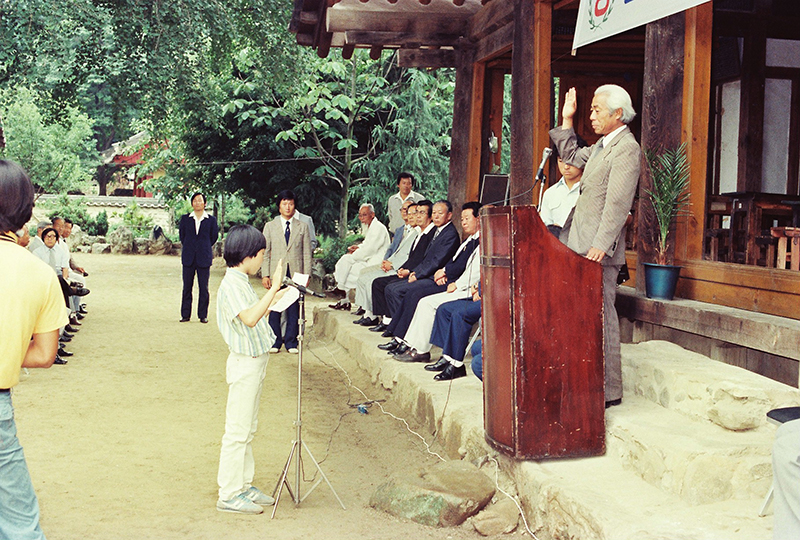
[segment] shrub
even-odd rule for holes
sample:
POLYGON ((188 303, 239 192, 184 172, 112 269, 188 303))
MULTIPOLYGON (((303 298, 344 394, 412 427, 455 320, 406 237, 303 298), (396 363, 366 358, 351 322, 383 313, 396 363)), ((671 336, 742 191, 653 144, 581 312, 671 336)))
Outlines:
POLYGON ((349 246, 363 239, 363 235, 357 234, 352 234, 343 239, 336 237, 318 237, 320 243, 318 251, 322 254, 317 257, 322 261, 326 273, 333 272, 336 262, 345 254, 349 246))

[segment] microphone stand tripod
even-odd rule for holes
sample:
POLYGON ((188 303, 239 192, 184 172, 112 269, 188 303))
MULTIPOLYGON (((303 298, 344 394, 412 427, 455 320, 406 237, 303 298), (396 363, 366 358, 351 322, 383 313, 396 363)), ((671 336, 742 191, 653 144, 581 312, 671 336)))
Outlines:
POLYGON ((291 448, 280 478, 272 494, 275 501, 272 512, 271 518, 274 518, 280 499, 283 488, 285 487, 297 506, 307 498, 323 479, 327 484, 343 509, 346 509, 344 505, 317 461, 306 444, 302 439, 302 410, 301 406, 302 388, 302 364, 304 347, 305 315, 305 295, 302 287, 296 287, 300 292, 299 300, 300 312, 298 342, 297 402, 297 411, 295 423, 296 433, 295 439, 292 443, 291 448), (303 448, 321 476, 301 499, 300 492, 301 468, 301 453, 303 448), (287 477, 293 459, 295 459, 295 482, 293 491, 287 477))

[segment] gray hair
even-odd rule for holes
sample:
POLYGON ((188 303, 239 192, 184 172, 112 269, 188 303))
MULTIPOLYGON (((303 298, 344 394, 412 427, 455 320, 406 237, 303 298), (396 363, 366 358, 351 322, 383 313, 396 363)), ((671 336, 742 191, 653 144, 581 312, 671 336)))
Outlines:
POLYGON ((364 203, 360 205, 359 210, 362 208, 367 207, 373 215, 375 212, 375 210, 373 205, 369 203, 364 203))
POLYGON ((635 118, 636 113, 632 105, 632 101, 628 92, 623 88, 617 85, 611 84, 606 84, 597 88, 594 94, 595 96, 604 95, 606 98, 606 106, 611 114, 615 113, 618 109, 622 110, 621 120, 624 124, 628 124, 635 118))
POLYGON ((44 220, 37 223, 37 230, 42 230, 45 228, 52 226, 52 223, 49 221, 44 220))

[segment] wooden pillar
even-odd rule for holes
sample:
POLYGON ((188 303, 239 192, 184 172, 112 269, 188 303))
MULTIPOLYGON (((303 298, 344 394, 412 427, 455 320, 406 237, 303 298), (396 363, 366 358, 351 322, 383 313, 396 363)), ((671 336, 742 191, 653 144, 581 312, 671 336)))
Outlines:
MULTIPOLYGON (((480 103, 474 103, 475 71, 472 49, 460 49, 457 53, 456 82, 454 98, 453 120, 451 138, 448 197, 456 208, 473 197, 477 197, 480 165, 480 153, 479 140, 480 132, 480 116, 478 116, 478 132, 476 137, 473 130, 475 109, 480 110, 480 103)), ((482 89, 482 70, 479 70, 481 84, 477 85, 482 89)))
POLYGON ((513 205, 529 204, 538 199, 538 191, 527 193, 531 188, 542 149, 549 145, 550 111, 552 79, 550 70, 552 25, 552 4, 539 0, 514 0, 514 33, 512 59, 511 150, 511 193, 513 205))
MULTIPOLYGON (((682 99, 675 96, 682 96, 683 89, 684 47, 685 32, 684 13, 682 12, 648 24, 646 29, 645 46, 645 59, 643 83, 643 107, 641 113, 642 124, 641 147, 657 151, 661 148, 673 148, 681 143, 681 124, 677 119, 682 118, 682 99)), ((647 191, 652 190, 652 181, 643 158, 639 189, 639 201, 637 213, 637 276, 644 276, 642 263, 655 261, 654 257, 657 229, 653 208, 648 199, 647 191)), ((644 292, 644 279, 636 279, 637 291, 644 292)), ((670 246, 674 251, 674 235, 670 246)))
POLYGON ((745 34, 742 57, 741 98, 738 147, 737 191, 761 191, 765 84, 766 56, 766 24, 764 18, 757 15, 751 19, 750 31, 745 34))
POLYGON ((500 167, 501 163, 501 150, 503 145, 502 134, 503 110, 505 73, 502 69, 489 67, 486 72, 484 97, 482 143, 481 150, 482 154, 480 178, 485 174, 490 174, 495 166, 500 167), (493 133, 498 140, 497 153, 492 153, 488 147, 488 142, 493 133))
POLYGON ((704 226, 705 221, 707 170, 711 88, 711 68, 713 3, 709 2, 685 11, 685 48, 683 99, 683 130, 682 140, 687 143, 687 156, 690 162, 690 199, 689 216, 678 221, 675 233, 675 258, 678 264, 690 260, 701 260, 703 256, 704 226))

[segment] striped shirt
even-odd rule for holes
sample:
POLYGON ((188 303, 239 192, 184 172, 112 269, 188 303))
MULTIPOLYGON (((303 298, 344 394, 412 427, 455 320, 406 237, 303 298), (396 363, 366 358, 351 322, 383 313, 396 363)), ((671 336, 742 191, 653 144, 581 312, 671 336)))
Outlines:
POLYGON ((267 317, 262 317, 253 328, 249 327, 237 316, 243 311, 255 305, 259 300, 246 274, 234 268, 227 268, 226 273, 220 285, 217 295, 217 321, 220 332, 231 352, 253 357, 259 356, 267 353, 277 339, 268 324, 267 317))

